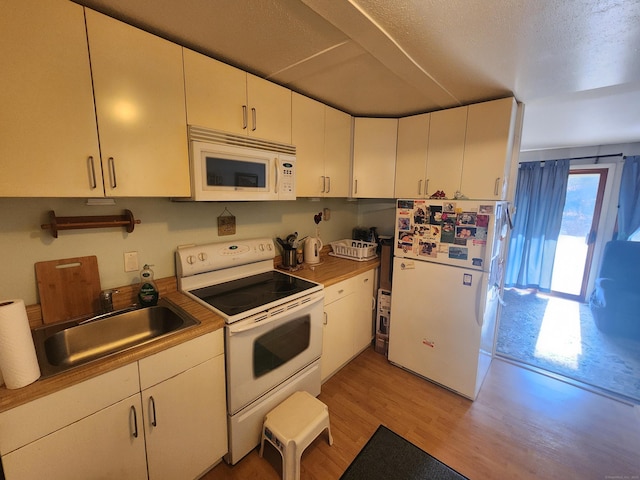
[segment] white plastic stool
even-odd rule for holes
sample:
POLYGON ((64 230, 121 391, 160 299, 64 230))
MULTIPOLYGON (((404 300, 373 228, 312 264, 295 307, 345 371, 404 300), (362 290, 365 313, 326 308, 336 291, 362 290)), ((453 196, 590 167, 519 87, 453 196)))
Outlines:
POLYGON ((299 391, 292 395, 266 415, 262 431, 260 457, 263 456, 265 438, 282 454, 283 468, 283 480, 300 480, 300 461, 303 451, 326 429, 328 433, 328 442, 331 446, 333 442, 330 428, 328 408, 325 404, 305 391, 299 391))

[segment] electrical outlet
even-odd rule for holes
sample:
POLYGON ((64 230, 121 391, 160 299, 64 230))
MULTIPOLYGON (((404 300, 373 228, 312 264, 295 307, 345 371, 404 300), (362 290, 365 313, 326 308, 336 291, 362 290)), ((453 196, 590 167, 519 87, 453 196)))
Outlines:
POLYGON ((139 271, 138 252, 136 251, 132 252, 124 252, 124 268, 125 272, 139 271))

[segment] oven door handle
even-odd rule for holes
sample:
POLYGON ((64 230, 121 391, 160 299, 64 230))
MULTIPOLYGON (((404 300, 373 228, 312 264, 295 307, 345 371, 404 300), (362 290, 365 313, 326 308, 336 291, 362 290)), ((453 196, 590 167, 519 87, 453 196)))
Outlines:
POLYGON ((269 316, 269 312, 264 312, 260 314, 256 314, 253 321, 247 324, 235 326, 233 323, 227 327, 230 335, 241 333, 262 327, 279 320, 284 316, 294 313, 302 309, 305 309, 311 306, 317 302, 322 302, 323 300, 324 292, 312 295, 309 300, 294 307, 288 307, 288 305, 284 305, 273 309, 275 315, 269 316))

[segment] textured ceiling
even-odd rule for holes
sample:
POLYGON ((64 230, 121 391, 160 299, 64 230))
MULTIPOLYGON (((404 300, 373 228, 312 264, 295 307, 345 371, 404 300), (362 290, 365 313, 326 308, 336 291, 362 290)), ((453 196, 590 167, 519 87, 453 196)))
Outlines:
POLYGON ((321 0, 76 0, 85 5, 283 85, 358 116, 403 116, 512 95, 525 104, 522 150, 640 142, 640 1, 636 0, 321 0))

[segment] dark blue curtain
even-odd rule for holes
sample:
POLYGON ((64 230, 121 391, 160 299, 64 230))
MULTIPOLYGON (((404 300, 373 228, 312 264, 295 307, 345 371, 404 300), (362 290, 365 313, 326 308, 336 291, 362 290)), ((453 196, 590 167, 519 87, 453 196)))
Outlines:
POLYGON ((618 232, 617 239, 622 240, 628 240, 640 227, 640 156, 634 156, 625 158, 620 187, 618 209, 618 232))
POLYGON ((528 162, 520 164, 514 204, 515 208, 514 225, 510 240, 505 282, 505 287, 536 288, 543 291, 550 291, 555 252, 560 230, 569 174, 569 159, 543 162, 528 162))

